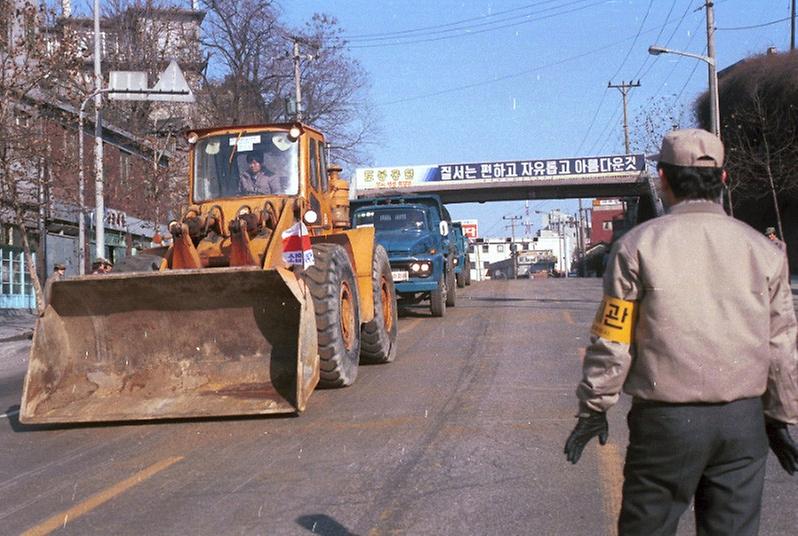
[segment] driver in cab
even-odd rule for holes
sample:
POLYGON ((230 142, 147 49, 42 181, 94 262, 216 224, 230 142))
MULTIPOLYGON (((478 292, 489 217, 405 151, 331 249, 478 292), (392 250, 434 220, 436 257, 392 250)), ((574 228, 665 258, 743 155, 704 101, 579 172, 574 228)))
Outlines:
POLYGON ((252 153, 247 155, 246 160, 248 167, 240 174, 239 187, 240 192, 245 195, 269 195, 278 194, 282 191, 279 177, 268 169, 263 164, 263 155, 259 153, 252 153))

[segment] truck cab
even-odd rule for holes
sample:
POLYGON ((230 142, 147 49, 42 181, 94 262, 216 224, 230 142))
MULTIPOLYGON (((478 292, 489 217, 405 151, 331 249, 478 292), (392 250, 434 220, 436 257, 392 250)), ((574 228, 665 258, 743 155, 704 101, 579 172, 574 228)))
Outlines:
POLYGON ((390 196, 359 199, 351 202, 352 228, 373 227, 375 232, 375 240, 387 250, 397 296, 401 303, 414 304, 429 299, 432 316, 443 316, 447 306, 455 306, 455 266, 456 250, 452 232, 451 217, 437 195, 422 195, 390 196))

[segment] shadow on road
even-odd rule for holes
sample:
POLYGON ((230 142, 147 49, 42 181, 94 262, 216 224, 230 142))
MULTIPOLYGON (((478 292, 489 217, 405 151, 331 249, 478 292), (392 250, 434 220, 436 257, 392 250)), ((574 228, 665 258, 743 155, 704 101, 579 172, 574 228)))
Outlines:
POLYGON ((153 419, 117 421, 59 423, 35 424, 25 424, 20 422, 19 417, 20 405, 12 405, 5 412, 12 430, 17 433, 75 429, 108 428, 130 426, 160 426, 170 424, 252 420, 278 420, 293 419, 298 417, 299 413, 264 414, 260 415, 220 416, 209 416, 166 419, 153 419))
POLYGON ((297 520, 298 524, 312 533, 324 536, 357 536, 350 531, 334 519, 324 514, 301 515, 297 520))

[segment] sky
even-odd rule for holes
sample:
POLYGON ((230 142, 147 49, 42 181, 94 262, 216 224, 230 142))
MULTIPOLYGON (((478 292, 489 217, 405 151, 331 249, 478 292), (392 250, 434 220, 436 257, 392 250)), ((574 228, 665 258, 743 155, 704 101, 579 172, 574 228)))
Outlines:
MULTIPOLYGON (((382 131, 381 142, 370 150, 373 166, 391 166, 593 156, 624 153, 622 92, 607 85, 640 81, 640 86, 629 90, 628 114, 632 125, 660 102, 682 117, 682 126, 695 126, 690 113, 694 99, 707 89, 707 65, 702 61, 670 54, 650 56, 647 48, 653 44, 705 56, 707 40, 704 0, 517 0, 489 1, 421 0, 282 0, 281 5, 287 23, 300 26, 318 12, 336 17, 348 40, 350 54, 361 63, 372 81, 368 96, 376 111, 382 131)), ((718 70, 773 47, 782 52, 790 47, 790 0, 715 0, 715 45, 718 70)), ((537 200, 523 201, 448 205, 454 219, 479 219, 481 236, 510 236, 504 216, 525 216, 536 231, 542 218, 536 211, 559 209, 572 214, 577 212, 577 200, 537 200)), ((632 129, 632 147, 643 143, 632 129)))

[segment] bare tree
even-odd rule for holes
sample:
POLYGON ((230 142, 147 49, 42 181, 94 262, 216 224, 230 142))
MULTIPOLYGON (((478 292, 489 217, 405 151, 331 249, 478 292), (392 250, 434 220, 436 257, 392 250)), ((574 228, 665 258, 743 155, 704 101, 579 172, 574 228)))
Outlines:
MULTIPOLYGON (((754 201, 770 197, 782 240, 785 236, 782 221, 782 204, 798 194, 798 100, 798 53, 763 55, 745 59, 730 69, 720 78, 719 89, 722 134, 727 150, 727 168, 735 185, 736 199, 754 201)), ((703 126, 709 123, 707 94, 697 100, 695 108, 703 126)))
POLYGON ((44 308, 42 287, 33 258, 33 246, 29 238, 29 229, 34 228, 40 218, 52 177, 52 167, 68 166, 64 152, 54 151, 48 140, 46 109, 42 104, 60 94, 68 94, 69 86, 60 86, 60 81, 74 75, 76 59, 80 57, 76 42, 66 39, 57 43, 45 38, 38 31, 45 20, 53 20, 53 14, 31 2, 7 2, 0 6, 3 16, 0 39, 0 217, 11 222, 19 232, 28 269, 37 298, 37 309, 41 312, 44 308))
POLYGON ((298 41, 302 49, 300 71, 304 120, 326 133, 333 155, 337 160, 351 166, 367 162, 367 147, 377 139, 378 131, 373 110, 368 104, 368 77, 362 67, 347 52, 341 29, 334 18, 317 14, 302 29, 294 30, 284 25, 280 19, 281 13, 276 3, 269 0, 243 0, 239 2, 225 2, 221 0, 204 0, 203 4, 207 11, 203 44, 210 57, 209 68, 204 91, 205 116, 210 123, 247 124, 287 120, 286 100, 294 97, 293 41, 298 41))
POLYGON ((632 119, 632 148, 634 152, 642 152, 646 154, 656 154, 659 150, 662 138, 668 131, 685 127, 694 122, 692 115, 685 105, 680 103, 673 94, 669 96, 655 97, 647 100, 645 105, 640 108, 632 119))

